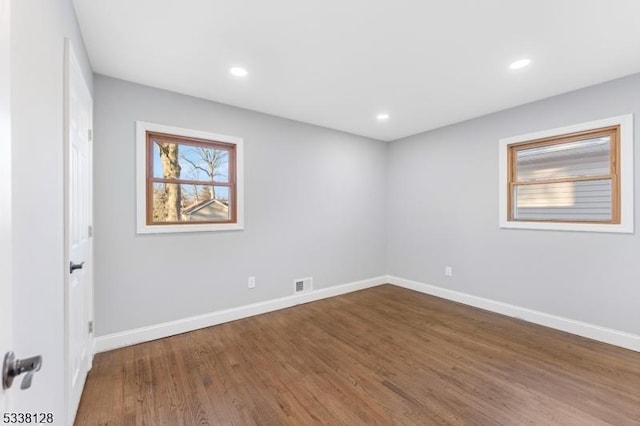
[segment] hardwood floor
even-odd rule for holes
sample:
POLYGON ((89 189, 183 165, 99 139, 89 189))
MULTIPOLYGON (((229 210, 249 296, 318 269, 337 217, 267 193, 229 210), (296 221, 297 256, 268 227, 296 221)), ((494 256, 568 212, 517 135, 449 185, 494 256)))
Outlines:
POLYGON ((531 424, 552 425, 640 425, 640 353, 626 350, 386 284, 374 288, 97 355, 88 378, 75 425, 299 425, 316 424, 339 425, 438 424, 511 425, 531 424))

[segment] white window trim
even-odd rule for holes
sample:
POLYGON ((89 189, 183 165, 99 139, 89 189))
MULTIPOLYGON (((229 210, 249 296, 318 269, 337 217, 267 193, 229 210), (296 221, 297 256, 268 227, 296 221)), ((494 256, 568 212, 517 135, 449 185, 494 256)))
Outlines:
POLYGON ((634 152, 633 114, 627 114, 568 126, 500 139, 499 144, 499 226, 503 228, 576 231, 624 233, 634 233, 634 174, 633 170, 634 152), (545 138, 606 127, 620 125, 620 168, 621 224, 567 223, 538 222, 526 221, 509 221, 507 216, 508 206, 507 181, 508 159, 508 146, 516 143, 545 138))
POLYGON ((198 232, 221 231, 240 230, 244 229, 244 172, 243 149, 243 139, 238 137, 218 134, 141 121, 136 121, 136 190, 137 212, 137 234, 198 232), (234 144, 236 151, 236 223, 206 224, 155 225, 147 225, 146 220, 146 131, 169 134, 179 136, 204 139, 234 144))

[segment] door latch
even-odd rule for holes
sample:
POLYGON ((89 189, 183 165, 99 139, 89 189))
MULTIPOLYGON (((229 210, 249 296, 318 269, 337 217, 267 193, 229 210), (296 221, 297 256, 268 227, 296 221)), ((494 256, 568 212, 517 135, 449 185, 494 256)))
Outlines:
POLYGON ((11 351, 5 354, 2 370, 2 383, 3 389, 8 389, 12 386, 14 378, 23 373, 27 373, 23 379, 20 388, 23 390, 28 389, 31 385, 34 373, 41 369, 42 363, 42 357, 39 355, 23 359, 16 359, 14 353, 11 351))

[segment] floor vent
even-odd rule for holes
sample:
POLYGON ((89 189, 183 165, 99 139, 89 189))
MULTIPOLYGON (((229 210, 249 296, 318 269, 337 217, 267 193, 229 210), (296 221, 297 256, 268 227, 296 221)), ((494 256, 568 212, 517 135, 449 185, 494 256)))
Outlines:
POLYGON ((303 278, 294 280, 294 292, 295 294, 307 292, 312 291, 313 287, 313 282, 312 277, 306 277, 308 278, 303 278))

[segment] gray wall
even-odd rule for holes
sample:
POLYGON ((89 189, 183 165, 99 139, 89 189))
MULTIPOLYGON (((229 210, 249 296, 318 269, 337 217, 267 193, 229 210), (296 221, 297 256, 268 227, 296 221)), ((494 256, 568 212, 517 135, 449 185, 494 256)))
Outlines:
POLYGON ((313 276, 315 288, 323 288, 386 274, 385 195, 386 144, 381 142, 97 75, 94 79, 95 100, 95 161, 95 315, 97 336, 290 295, 295 278, 313 276), (135 235, 135 123, 136 119, 242 137, 245 142, 245 231, 188 234, 135 235), (256 276, 258 286, 251 290, 247 288, 247 276, 256 276))
MULTIPOLYGON (((392 142, 388 154, 388 272, 393 275, 632 333, 640 334, 640 235, 518 230, 498 229, 498 139, 506 137, 628 113, 635 114, 635 166, 639 165, 638 122, 640 115, 640 74, 610 82, 392 142), (453 266, 454 277, 444 277, 445 265, 453 266)), ((636 195, 635 227, 640 226, 637 205, 640 197, 636 195)), ((635 182, 636 194, 640 185, 636 169, 635 182)))
POLYGON ((14 412, 53 412, 57 424, 65 424, 64 387, 65 380, 64 325, 64 278, 68 271, 64 267, 63 133, 64 79, 64 52, 65 38, 69 38, 74 45, 86 80, 91 89, 92 74, 70 0, 41 1, 37 0, 11 1, 11 45, 12 171, 12 236, 13 326, 20 334, 14 333, 14 349, 18 357, 43 354, 43 369, 35 376, 32 388, 26 393, 15 394, 14 412))
POLYGON ((96 318, 97 336, 289 295, 294 277, 314 276, 316 289, 389 274, 640 335, 640 264, 637 259, 640 248, 639 235, 546 231, 506 230, 498 229, 498 142, 500 138, 628 113, 640 114, 640 74, 385 144, 376 141, 96 75, 95 80, 95 200, 96 318), (244 137, 245 141, 246 225, 245 231, 170 235, 135 235, 135 173, 134 120, 142 120, 244 137), (251 274, 257 277, 257 288, 249 291, 246 280, 251 274), (454 266, 454 277, 444 277, 444 265, 454 266))

